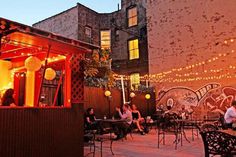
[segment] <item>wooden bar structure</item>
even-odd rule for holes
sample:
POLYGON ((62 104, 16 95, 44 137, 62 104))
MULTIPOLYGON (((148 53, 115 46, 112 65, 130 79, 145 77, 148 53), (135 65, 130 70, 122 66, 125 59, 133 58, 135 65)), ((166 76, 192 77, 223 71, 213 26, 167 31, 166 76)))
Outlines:
MULTIPOLYGON (((16 103, 17 107, 0 107, 0 155, 6 157, 27 157, 25 156, 40 157, 44 156, 47 157, 79 157, 83 156, 83 119, 84 97, 84 81, 82 59, 86 53, 90 53, 93 49, 97 49, 97 46, 83 42, 66 38, 58 35, 21 24, 2 18, 0 18, 0 62, 7 66, 6 70, 0 66, 0 76, 4 69, 8 77, 5 82, 0 82, 0 90, 1 92, 9 88, 14 88, 16 95, 16 103), (63 84, 60 93, 63 94, 63 102, 61 102, 60 107, 50 104, 46 107, 40 107, 38 103, 42 97, 42 87, 45 80, 44 76, 46 68, 51 68, 60 73, 64 74, 63 81, 61 79, 59 84, 63 84), (42 63, 40 70, 34 71, 34 78, 27 78, 27 69, 25 64, 25 60, 30 57, 37 57, 42 63), (27 96, 27 92, 34 98, 33 105, 27 104, 26 100, 27 96), (33 79, 34 85, 26 89, 27 79, 33 79), (28 91, 31 88, 33 92, 28 91)), ((56 87, 57 93, 60 88, 56 87)))

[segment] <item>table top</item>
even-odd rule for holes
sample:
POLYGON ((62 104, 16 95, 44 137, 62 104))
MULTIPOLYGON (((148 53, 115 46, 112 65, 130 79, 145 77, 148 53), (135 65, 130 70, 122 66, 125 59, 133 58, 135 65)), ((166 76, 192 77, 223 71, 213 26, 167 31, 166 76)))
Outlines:
POLYGON ((228 130, 220 130, 220 131, 231 135, 236 137, 236 130, 230 129, 226 129, 228 130))
POLYGON ((108 122, 112 122, 110 123, 115 122, 125 122, 127 120, 121 119, 96 119, 96 121, 108 122))

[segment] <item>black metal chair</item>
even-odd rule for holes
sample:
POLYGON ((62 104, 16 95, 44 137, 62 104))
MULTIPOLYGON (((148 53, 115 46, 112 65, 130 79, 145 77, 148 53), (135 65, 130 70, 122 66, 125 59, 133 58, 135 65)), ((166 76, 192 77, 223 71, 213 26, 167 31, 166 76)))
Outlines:
POLYGON ((178 117, 177 114, 172 114, 166 113, 168 114, 164 114, 158 126, 158 132, 157 130, 158 138, 158 149, 160 144, 163 140, 163 145, 165 145, 165 136, 168 135, 174 135, 175 137, 174 144, 175 142, 175 149, 177 149, 177 146, 180 141, 182 147, 182 131, 181 124, 177 121, 178 117), (162 137, 159 136, 162 135, 162 137))
POLYGON ((219 155, 223 156, 230 157, 234 155, 236 155, 236 137, 226 133, 218 131, 204 131, 200 132, 201 135, 203 140, 205 153, 205 157, 209 157, 211 155, 219 155))
POLYGON ((218 130, 217 126, 214 125, 209 123, 207 123, 203 124, 203 125, 199 127, 199 131, 201 132, 214 131, 218 130))
POLYGON ((84 147, 89 147, 89 151, 86 155, 85 153, 85 157, 91 154, 93 154, 93 157, 95 157, 95 146, 96 148, 95 143, 95 135, 96 131, 94 130, 86 130, 84 133, 84 147))

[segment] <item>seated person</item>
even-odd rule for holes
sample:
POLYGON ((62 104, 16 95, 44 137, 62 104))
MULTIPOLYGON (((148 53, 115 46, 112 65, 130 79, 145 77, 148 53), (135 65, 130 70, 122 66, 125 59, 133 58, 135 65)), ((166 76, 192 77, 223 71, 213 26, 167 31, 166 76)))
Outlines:
POLYGON ((227 110, 224 116, 225 121, 227 129, 228 128, 232 128, 233 123, 236 123, 236 101, 233 101, 232 104, 233 105, 229 108, 227 110))
POLYGON ((2 104, 2 106, 9 106, 13 107, 17 105, 15 105, 14 94, 14 90, 10 88, 11 89, 6 90, 2 98, 2 102, 1 100, 2 104))
POLYGON ((139 110, 137 110, 137 108, 135 104, 134 103, 131 107, 132 111, 132 114, 133 122, 137 127, 139 131, 141 134, 142 135, 144 135, 145 134, 143 130, 143 127, 141 125, 142 122, 144 122, 144 118, 142 118, 139 110))
POLYGON ((123 109, 123 113, 122 114, 120 108, 116 107, 116 111, 118 112, 121 119, 125 120, 125 122, 119 123, 118 122, 116 126, 117 128, 117 132, 114 133, 117 135, 117 139, 119 139, 125 137, 127 134, 130 126, 132 122, 132 114, 130 110, 129 111, 129 106, 128 104, 124 104, 122 108, 123 109))
POLYGON ((94 109, 92 108, 88 108, 85 115, 85 128, 89 130, 96 130, 97 128, 96 118, 94 113, 94 109))

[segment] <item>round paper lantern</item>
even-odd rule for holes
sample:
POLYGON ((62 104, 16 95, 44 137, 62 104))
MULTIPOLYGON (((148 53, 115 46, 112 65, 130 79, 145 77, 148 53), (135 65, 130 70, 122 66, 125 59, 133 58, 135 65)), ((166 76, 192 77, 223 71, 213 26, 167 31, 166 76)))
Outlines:
POLYGON ((135 93, 133 92, 131 92, 130 95, 131 98, 135 97, 135 93))
POLYGON ((111 92, 108 90, 105 91, 105 96, 107 96, 107 97, 111 95, 111 92))
POLYGON ((43 77, 47 80, 52 80, 56 77, 56 73, 55 70, 54 70, 51 68, 47 68, 45 72, 45 77, 43 77))
POLYGON ((151 98, 151 95, 150 94, 146 94, 145 97, 147 100, 151 98))
POLYGON ((41 60, 36 57, 32 56, 28 57, 25 61, 25 66, 28 71, 38 71, 41 67, 41 60))

